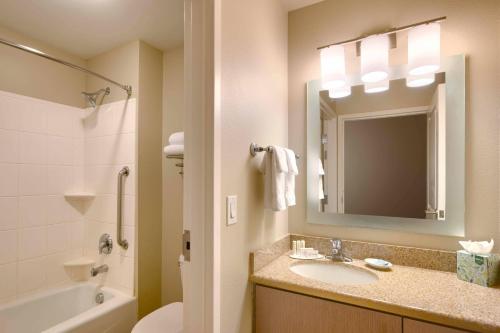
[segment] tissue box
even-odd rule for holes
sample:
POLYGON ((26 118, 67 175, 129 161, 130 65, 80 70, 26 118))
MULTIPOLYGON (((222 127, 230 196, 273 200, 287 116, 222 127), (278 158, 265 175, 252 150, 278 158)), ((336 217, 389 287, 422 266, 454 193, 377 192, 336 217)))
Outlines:
POLYGON ((490 287, 500 283, 500 256, 496 254, 488 254, 484 255, 478 254, 471 254, 464 250, 457 251, 457 275, 459 279, 481 285, 482 286, 490 287))

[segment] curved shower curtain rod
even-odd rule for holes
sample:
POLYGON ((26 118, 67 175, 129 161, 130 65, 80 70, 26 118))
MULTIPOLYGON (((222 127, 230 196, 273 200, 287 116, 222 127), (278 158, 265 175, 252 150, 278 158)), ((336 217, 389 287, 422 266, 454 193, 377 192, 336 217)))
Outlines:
POLYGON ((71 63, 61 59, 56 58, 34 48, 29 47, 21 44, 19 44, 0 38, 0 43, 9 46, 13 47, 18 49, 47 59, 78 70, 90 75, 97 77, 108 82, 117 86, 126 91, 128 97, 130 97, 132 93, 132 87, 129 85, 124 85, 95 72, 89 70, 85 68, 71 63))

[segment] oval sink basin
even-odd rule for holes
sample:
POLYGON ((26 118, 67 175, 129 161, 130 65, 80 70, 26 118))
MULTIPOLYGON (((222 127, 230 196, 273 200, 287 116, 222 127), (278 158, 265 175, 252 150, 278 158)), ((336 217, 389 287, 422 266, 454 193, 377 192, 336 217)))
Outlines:
POLYGON ((290 270, 297 274, 307 278, 333 284, 356 285, 373 283, 377 281, 378 279, 377 275, 369 271, 359 267, 350 266, 346 264, 338 263, 326 263, 311 262, 307 263, 300 263, 290 266, 290 270))

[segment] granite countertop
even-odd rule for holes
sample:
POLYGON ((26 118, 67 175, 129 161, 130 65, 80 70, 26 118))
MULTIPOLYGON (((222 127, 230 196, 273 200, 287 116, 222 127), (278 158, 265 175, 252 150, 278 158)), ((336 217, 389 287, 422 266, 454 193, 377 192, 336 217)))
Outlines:
MULTIPOLYGON (((489 288, 459 280, 454 273, 404 266, 394 265, 390 271, 381 271, 369 268, 360 259, 348 264, 365 268, 376 274, 380 280, 373 283, 362 285, 350 285, 330 284, 306 278, 294 273, 289 269, 290 265, 301 261, 289 257, 285 254, 279 257, 250 276, 250 280, 257 284, 282 289, 331 300, 337 301, 404 316, 459 328, 480 332, 500 332, 500 288, 489 288)), ((332 262, 324 259, 320 260, 326 264, 332 262)))

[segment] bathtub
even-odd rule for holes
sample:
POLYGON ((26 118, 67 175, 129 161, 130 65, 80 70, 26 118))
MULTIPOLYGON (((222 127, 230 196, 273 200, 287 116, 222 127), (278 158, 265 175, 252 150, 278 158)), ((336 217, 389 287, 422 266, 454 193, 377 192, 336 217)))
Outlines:
POLYGON ((0 333, 58 333, 62 332, 81 333, 98 333, 102 332, 111 333, 129 333, 136 322, 136 299, 126 295, 116 290, 87 283, 83 283, 68 287, 38 294, 31 297, 13 302, 0 307, 0 333), (104 296, 101 304, 96 303, 96 296, 100 293, 104 296))

